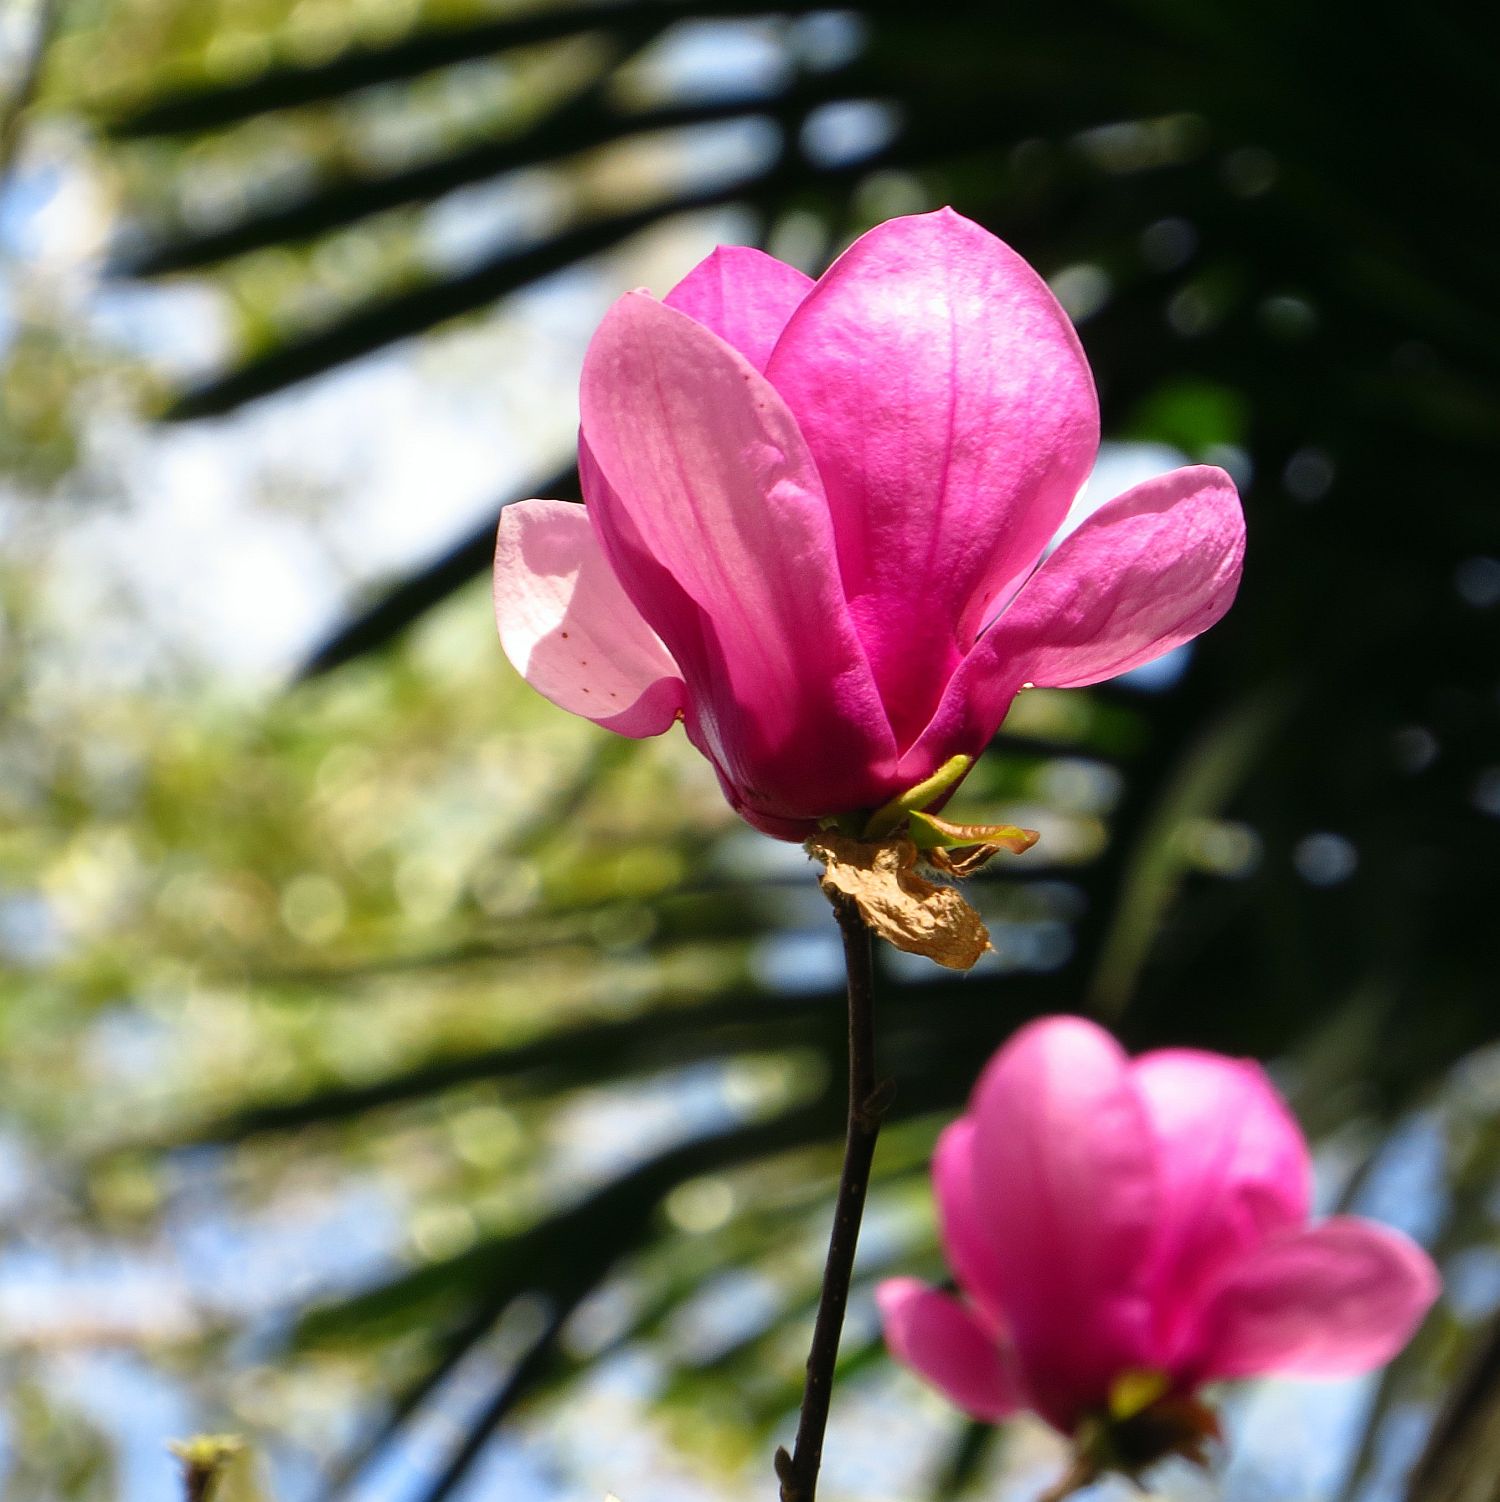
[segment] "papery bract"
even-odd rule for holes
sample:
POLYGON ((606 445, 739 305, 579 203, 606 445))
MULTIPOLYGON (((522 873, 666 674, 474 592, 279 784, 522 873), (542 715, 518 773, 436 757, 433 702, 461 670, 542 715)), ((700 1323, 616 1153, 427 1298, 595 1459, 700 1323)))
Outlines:
POLYGON ((950 210, 885 222, 858 239, 817 282, 753 249, 717 249, 661 302, 636 291, 610 309, 587 351, 581 385, 580 469, 586 508, 529 500, 503 512, 496 555, 495 602, 502 641, 515 666, 552 702, 627 736, 659 735, 677 719, 714 766, 732 806, 759 829, 801 840, 824 818, 878 807, 958 756, 978 756, 1024 685, 1082 686, 1128 670, 1197 635, 1227 610, 1239 581, 1244 528, 1235 486, 1221 470, 1199 465, 1142 484, 1098 510, 1041 562, 1093 465, 1100 431, 1092 377, 1070 322, 1039 276, 1000 240, 950 210))
POLYGON ((1403 1234, 1362 1219, 1340 1216, 1309 1225, 1310 1165, 1303 1134, 1257 1064, 1205 1052, 1169 1049, 1130 1060, 1106 1032, 1082 1019, 1052 1017, 1022 1028, 989 1063, 964 1115, 942 1133, 932 1163, 941 1234, 958 1292, 940 1292, 907 1278, 886 1281, 877 1292, 891 1352, 974 1417, 992 1420, 1029 1408, 1069 1435, 1091 1420, 1107 1422, 1122 1385, 1146 1383, 1167 1402, 1191 1397, 1202 1383, 1274 1373, 1335 1376, 1369 1371, 1399 1352, 1436 1296, 1440 1282, 1429 1257, 1403 1234))

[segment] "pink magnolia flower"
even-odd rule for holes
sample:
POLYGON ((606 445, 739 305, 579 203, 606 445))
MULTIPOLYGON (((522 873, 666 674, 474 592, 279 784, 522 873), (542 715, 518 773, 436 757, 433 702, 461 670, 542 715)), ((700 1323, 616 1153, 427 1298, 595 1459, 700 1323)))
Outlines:
POLYGON ((817 282, 755 249, 718 248, 661 301, 634 291, 612 306, 590 344, 582 371, 580 462, 586 510, 550 499, 506 508, 496 548, 495 601, 503 647, 527 680, 554 703, 628 737, 656 736, 680 719, 744 819, 781 838, 804 839, 823 817, 879 807, 956 757, 980 754, 1023 685, 1080 686, 1114 676, 1196 636, 1227 610, 1240 576, 1244 524, 1233 482, 1215 467, 1189 467, 1135 487, 1095 512, 1041 562, 1091 469, 1100 437, 1096 390, 1073 328, 1039 276, 1000 240, 950 210, 885 222, 856 241, 817 282))
MULTIPOLYGON (((997 1053, 977 1084, 968 1112, 941 1134, 932 1164, 941 1236, 959 1290, 953 1295, 905 1278, 884 1282, 877 1294, 891 1353, 974 1417, 992 1421, 1029 1408, 1066 1434, 1136 1416, 1147 1402, 1206 1412, 1190 1400, 1201 1384, 1271 1373, 1332 1376, 1365 1372, 1386 1362, 1404 1346, 1439 1290, 1438 1274, 1428 1256, 1404 1235, 1362 1219, 1340 1216, 1309 1226, 1310 1156, 1299 1128, 1258 1065, 1210 1053, 1175 1048, 1128 1059, 1107 1032, 1079 1018, 1050 1018, 1026 1026, 997 1053)), ((1165 1426, 1169 1441, 1202 1438, 1189 1422, 1190 1434, 1165 1426)))

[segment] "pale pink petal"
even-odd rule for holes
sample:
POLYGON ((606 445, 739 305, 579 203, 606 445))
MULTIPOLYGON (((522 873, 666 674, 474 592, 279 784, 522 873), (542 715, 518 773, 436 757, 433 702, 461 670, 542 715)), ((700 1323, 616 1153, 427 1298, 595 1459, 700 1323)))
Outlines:
POLYGON ((792 316, 765 370, 796 416, 828 487, 842 576, 900 745, 910 744, 931 717, 946 679, 973 643, 995 590, 1036 561, 1090 470, 1098 443, 1098 412, 1092 377, 1072 326, 1041 278, 1020 256, 979 226, 947 209, 886 222, 863 235, 828 270, 792 316))
POLYGON ((581 393, 583 437, 605 483, 587 493, 596 528, 626 591, 681 667, 697 716, 698 733, 747 807, 776 819, 812 818, 878 803, 889 796, 895 757, 890 728, 843 598, 825 497, 815 466, 784 402, 744 358, 690 317, 637 292, 620 299, 606 316, 586 353, 581 393))
POLYGON ((1407 1342, 1440 1291, 1440 1278, 1429 1256, 1410 1239, 1394 1230, 1355 1218, 1334 1218, 1308 1230, 1283 1234, 1260 1245, 1225 1275, 1200 1311, 1192 1345, 1173 1364, 1198 1382, 1272 1373, 1308 1376, 1340 1376, 1365 1372, 1388 1362, 1407 1342))
POLYGON ((758 370, 763 370, 774 346, 792 313, 815 284, 806 274, 759 250, 740 245, 716 248, 668 293, 663 301, 711 330, 747 359, 758 370))
POLYGON ((999 1330, 1004 1324, 999 1258, 994 1246, 995 1235, 1005 1219, 1003 1209, 997 1214, 995 1206, 981 1203, 977 1188, 974 1165, 975 1120, 966 1116, 951 1123, 940 1135, 933 1154, 932 1173, 940 1229, 947 1260, 964 1292, 984 1313, 991 1328, 999 1330))
POLYGON ((1233 482, 1221 469, 1195 465, 1137 485, 1098 510, 1071 533, 1010 601, 954 674, 934 717, 902 763, 902 775, 940 764, 955 752, 978 756, 995 732, 1019 689, 1028 682, 1045 687, 1078 687, 1098 682, 1146 663, 1203 632, 1226 612, 1238 587, 1244 548, 1244 518, 1233 482))
POLYGON ((876 1291, 887 1345, 896 1360, 929 1382, 972 1417, 991 1422, 1002 1420, 1022 1405, 1022 1400, 998 1346, 971 1312, 955 1298, 907 1277, 884 1281, 876 1291))
POLYGON ((1044 1416, 1066 1432, 1084 1409, 1106 1402, 1113 1378, 1126 1369, 1152 1366, 1156 1356, 1151 1283, 1160 1200, 1156 1142, 1122 1050, 1106 1032, 1081 1018, 1049 1018, 1023 1028, 1001 1051, 982 1075, 974 1097, 976 1191, 983 1212, 993 1224, 1001 1292, 1027 1390, 1044 1416))
POLYGON ((535 689, 560 707, 631 737, 658 735, 671 726, 684 704, 685 688, 673 659, 624 593, 603 556, 582 506, 539 498, 505 507, 498 529, 494 579, 494 604, 501 642, 513 665, 535 689))
POLYGON ((1178 1049, 1149 1053, 1135 1060, 1130 1069, 1160 1146, 1158 1158, 1162 1195, 1158 1242, 1159 1321, 1165 1344, 1175 1346, 1179 1320, 1190 1316, 1200 1289, 1229 1263, 1274 1232, 1302 1227, 1309 1212, 1312 1168, 1300 1128, 1258 1064, 1194 1050, 1178 1049))

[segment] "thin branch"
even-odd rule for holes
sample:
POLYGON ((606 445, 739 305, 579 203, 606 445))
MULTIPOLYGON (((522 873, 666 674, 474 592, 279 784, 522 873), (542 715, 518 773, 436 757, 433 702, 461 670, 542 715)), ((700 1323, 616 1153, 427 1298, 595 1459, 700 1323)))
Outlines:
POLYGON ((849 1036, 849 1104, 844 1160, 817 1315, 807 1363, 807 1375, 794 1450, 777 1449, 775 1460, 782 1502, 814 1502, 841 1332, 846 1310, 858 1238, 880 1123, 890 1099, 890 1089, 876 1081, 871 935, 852 901, 840 895, 832 899, 843 940, 848 978, 849 1036))

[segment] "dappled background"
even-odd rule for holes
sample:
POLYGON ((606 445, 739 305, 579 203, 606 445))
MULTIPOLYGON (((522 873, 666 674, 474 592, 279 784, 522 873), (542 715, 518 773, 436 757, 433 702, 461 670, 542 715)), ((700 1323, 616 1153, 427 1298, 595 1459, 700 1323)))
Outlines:
POLYGON ((665 290, 717 240, 759 243, 813 271, 874 220, 952 202, 1036 262, 1077 321, 1102 389, 1108 493, 1190 457, 1229 467, 1246 494, 1251 552, 1239 605, 1196 646, 1112 686, 1026 694, 954 810, 1040 828, 1041 845, 973 882, 998 951, 965 979, 884 953, 881 1056, 898 1089, 879 1155, 824 1476, 829 1502, 1032 1496, 1057 1463, 1043 1431, 974 1429, 880 1356, 869 1292, 886 1270, 936 1274, 925 1157, 991 1048, 1039 1011, 1087 1010, 1139 1047, 1170 1039, 1266 1058, 1319 1144, 1320 1198, 1403 1225, 1441 1258, 1449 1292, 1410 1351, 1383 1376, 1341 1384, 1266 1383, 1231 1398, 1223 1483, 1165 1467, 1171 1496, 1494 1502, 1500 1359, 1487 1331, 1500 1297, 1500 1052, 1495 1047, 1500 924, 1500 307, 1493 249, 1495 36, 1462 6, 1334 8, 1282 0, 760 6, 733 0, 3 0, 0 43, 0 1495, 18 1502, 171 1496, 166 1439, 206 1427, 247 1436, 240 1501, 766 1497, 797 1398, 843 1123, 838 940, 803 853, 738 827, 682 738, 626 743, 556 711, 519 685, 494 643, 483 573, 504 500, 570 491, 576 371, 592 325, 623 288, 665 290))

